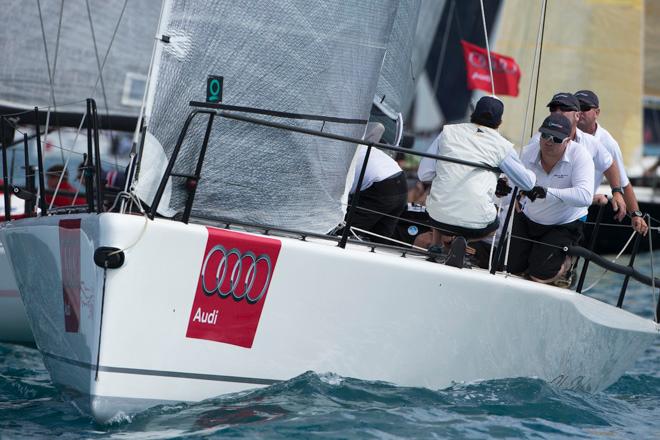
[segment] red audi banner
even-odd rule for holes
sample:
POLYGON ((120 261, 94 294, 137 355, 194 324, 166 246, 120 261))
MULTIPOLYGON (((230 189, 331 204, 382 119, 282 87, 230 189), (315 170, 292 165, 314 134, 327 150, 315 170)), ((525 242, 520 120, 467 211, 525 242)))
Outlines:
MULTIPOLYGON (((467 74, 467 82, 469 90, 480 89, 488 92, 492 92, 488 60, 488 54, 486 49, 462 40, 461 40, 464 56, 467 74)), ((519 92, 519 84, 521 72, 519 67, 515 60, 511 57, 495 53, 490 51, 496 95, 501 95, 518 96, 519 92)))
POLYGON ((281 247, 279 240, 226 230, 207 227, 208 237, 188 325, 186 337, 191 338, 211 340, 247 348, 251 348, 253 343, 281 247))

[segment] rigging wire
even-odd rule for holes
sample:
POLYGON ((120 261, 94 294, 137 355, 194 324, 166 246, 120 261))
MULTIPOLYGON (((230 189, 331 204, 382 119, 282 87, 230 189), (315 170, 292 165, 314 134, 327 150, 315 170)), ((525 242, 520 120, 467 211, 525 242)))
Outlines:
POLYGON ((486 46, 488 62, 490 76, 492 96, 496 96, 495 94, 495 90, 493 74, 491 55, 490 51, 488 34, 487 30, 483 0, 480 0, 480 4, 481 12, 483 27, 484 35, 486 46))
MULTIPOLYGON (((45 29, 43 19, 40 0, 37 0, 37 4, 44 47, 49 80, 52 105, 57 114, 57 105, 55 97, 54 81, 55 67, 54 65, 51 73, 51 71, 49 54, 47 45, 45 29)), ((59 48, 59 42, 61 31, 63 8, 63 0, 62 1, 62 5, 60 11, 60 17, 58 25, 56 44, 55 63, 57 58, 57 52, 59 48)), ((49 105, 46 120, 46 128, 43 141, 46 145, 48 134, 48 129, 50 121, 50 107, 49 105)), ((58 133, 60 145, 62 143, 61 138, 61 134, 58 133)))
POLYGON ((453 20, 453 16, 455 5, 455 0, 450 0, 450 8, 447 17, 446 27, 444 32, 443 39, 441 47, 440 56, 438 62, 436 66, 436 70, 433 83, 433 89, 434 93, 437 93, 439 82, 441 75, 445 57, 448 40, 448 38, 453 20))
MULTIPOLYGON (((131 150, 127 176, 124 188, 125 192, 133 193, 135 189, 134 183, 138 177, 140 164, 138 160, 141 156, 137 151, 139 134, 145 117, 148 92, 153 72, 153 68, 157 50, 160 39, 155 35, 152 52, 140 109, 133 137, 133 146, 131 150)), ((162 2, 159 16, 159 24, 158 31, 160 31, 165 13, 166 2, 162 2)), ((123 213, 126 211, 126 205, 123 200, 120 207, 120 212, 123 213)), ((144 135, 146 138, 146 131, 144 135)))
MULTIPOLYGON (((92 37, 93 46, 99 74, 97 81, 100 80, 101 88, 104 102, 104 106, 106 111, 106 116, 108 120, 108 125, 110 123, 107 94, 106 91, 102 73, 103 69, 99 56, 97 42, 95 34, 91 11, 89 4, 89 0, 85 0, 88 18, 89 23, 92 37)), ((126 4, 125 3, 123 8, 118 22, 115 28, 115 33, 117 29, 121 20, 121 16, 123 15, 126 4)), ((112 129, 109 128, 111 140, 114 138, 112 129)), ((116 169, 118 169, 118 165, 117 163, 116 169)), ((117 160, 115 155, 115 162, 117 160)), ((110 48, 109 46, 108 52, 110 48)))
MULTIPOLYGON (((49 210, 51 210, 55 201, 55 197, 56 197, 66 172, 72 156, 74 152, 76 144, 87 114, 87 111, 85 110, 74 139, 72 148, 68 152, 67 158, 64 164, 62 172, 61 172, 52 198, 49 206, 49 210)), ((80 191, 80 187, 77 187, 72 203, 74 206, 80 191)), ((64 154, 64 149, 61 148, 61 153, 63 157, 64 154)))
MULTIPOLYGON (((539 18, 539 32, 537 32, 537 38, 532 68, 536 65, 537 69, 536 79, 534 91, 534 101, 531 125, 533 130, 536 102, 538 94, 538 88, 543 42, 545 23, 547 0, 543 0, 543 4, 541 10, 541 14, 539 18)), ((521 137, 521 153, 524 140, 525 132, 527 128, 527 124, 530 101, 532 90, 533 78, 530 78, 530 82, 523 126, 521 137)), ((511 241, 513 224, 515 215, 512 215, 509 223, 507 226, 507 239, 504 266, 507 267, 511 241)), ((511 203, 516 203, 512 199, 511 203)))

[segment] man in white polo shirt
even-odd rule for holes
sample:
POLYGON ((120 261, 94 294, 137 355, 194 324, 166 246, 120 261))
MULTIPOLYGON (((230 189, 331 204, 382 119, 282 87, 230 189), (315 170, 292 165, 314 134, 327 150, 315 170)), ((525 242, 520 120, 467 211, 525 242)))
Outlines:
MULTIPOLYGON (((598 96, 592 90, 581 90, 574 93, 580 104, 580 118, 578 124, 578 128, 587 133, 594 136, 608 151, 615 160, 619 170, 621 186, 623 190, 623 197, 626 203, 627 209, 631 216, 631 221, 633 229, 639 233, 646 235, 648 228, 639 207, 633 187, 628 178, 625 169, 621 150, 618 143, 608 131, 597 122, 600 112, 598 96)), ((602 176, 596 178, 596 185, 602 180, 602 176)), ((605 196, 598 193, 595 197, 604 198, 605 196)), ((598 201, 602 204, 602 199, 598 201)))
POLYGON ((539 140, 533 141, 523 149, 521 160, 536 176, 536 186, 520 200, 521 211, 515 214, 509 257, 509 270, 516 274, 527 274, 532 280, 544 283, 551 283, 564 274, 570 267, 570 261, 563 250, 564 246, 577 244, 581 240, 584 221, 593 196, 594 163, 590 154, 582 146, 571 140, 572 124, 564 115, 553 113, 545 119, 539 130, 541 134, 539 140))
MULTIPOLYGON (((607 150, 595 137, 580 130, 577 125, 580 118, 580 105, 578 100, 573 94, 566 92, 561 92, 554 95, 551 100, 547 105, 549 109, 550 113, 558 113, 563 115, 568 118, 572 125, 572 130, 570 138, 585 148, 592 157, 595 166, 594 185, 593 192, 595 193, 599 185, 603 175, 605 175, 612 189, 612 206, 615 213, 615 219, 620 221, 626 216, 626 204, 623 197, 623 191, 620 184, 620 180, 619 169, 611 154, 607 150)), ((538 132, 533 138, 534 142, 539 139, 540 134, 538 132)))
MULTIPOLYGON (((499 224, 494 199, 498 177, 494 172, 470 166, 426 158, 419 163, 418 178, 423 181, 432 181, 431 189, 426 201, 427 209, 434 227, 434 246, 440 245, 443 237, 463 237, 455 243, 462 244, 463 254, 465 249, 465 240, 477 240, 487 236, 495 231, 499 224)), ((469 123, 446 125, 441 133, 431 145, 428 152, 432 154, 461 159, 494 167, 499 167, 515 185, 528 190, 534 186, 534 176, 519 160, 512 143, 499 134, 497 130, 501 123, 504 107, 502 102, 495 97, 485 96, 478 101, 469 123)), ((462 256, 447 263, 462 267, 462 256)), ((452 245, 452 253, 460 252, 459 246, 452 245)))

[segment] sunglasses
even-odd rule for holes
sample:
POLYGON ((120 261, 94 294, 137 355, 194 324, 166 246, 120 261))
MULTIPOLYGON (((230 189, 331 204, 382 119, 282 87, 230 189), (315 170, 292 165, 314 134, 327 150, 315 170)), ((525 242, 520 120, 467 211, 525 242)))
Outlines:
POLYGON ((585 112, 587 112, 596 107, 594 107, 587 105, 581 105, 580 107, 580 111, 585 112))
POLYGON ((552 139, 553 142, 557 144, 563 143, 563 141, 567 138, 561 138, 551 135, 547 133, 541 133, 541 138, 545 139, 547 140, 552 139))
POLYGON ((576 109, 572 107, 563 105, 551 105, 549 108, 550 112, 554 112, 558 110, 562 112, 569 112, 576 111, 576 109))

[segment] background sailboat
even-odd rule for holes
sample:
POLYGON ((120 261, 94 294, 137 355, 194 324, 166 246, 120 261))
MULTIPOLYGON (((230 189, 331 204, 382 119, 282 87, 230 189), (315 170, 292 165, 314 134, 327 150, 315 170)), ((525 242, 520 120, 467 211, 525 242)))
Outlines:
MULTIPOLYGON (((47 122, 49 133, 42 135, 46 169, 55 164, 67 164, 69 178, 74 185, 78 168, 87 140, 76 134, 85 113, 85 98, 93 97, 98 101, 100 125, 108 130, 100 137, 105 169, 123 168, 126 160, 112 155, 123 139, 120 130, 134 131, 142 100, 160 9, 160 2, 134 2, 123 0, 92 2, 81 0, 66 1, 10 0, 3 2, 3 25, 0 29, 4 60, 0 65, 0 114, 7 117, 9 123, 5 126, 6 144, 14 144, 8 150, 10 168, 8 172, 10 185, 24 186, 23 133, 30 134, 29 146, 32 164, 36 166, 36 148, 34 123, 38 118, 43 133, 47 122), (35 117, 34 106, 40 106, 39 116, 35 117)), ((32 337, 11 271, 3 269, 0 281, 0 311, 0 340, 30 342, 32 337)), ((5 251, 0 250, 0 267, 7 266, 5 251)), ((13 198, 12 210, 16 213, 17 200, 13 198)))

